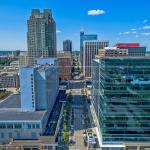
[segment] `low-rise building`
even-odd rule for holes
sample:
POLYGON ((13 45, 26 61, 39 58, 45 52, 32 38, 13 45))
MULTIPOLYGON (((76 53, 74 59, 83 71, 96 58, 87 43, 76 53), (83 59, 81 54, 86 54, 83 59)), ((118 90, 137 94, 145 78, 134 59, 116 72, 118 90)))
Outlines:
POLYGON ((10 63, 10 67, 17 68, 19 68, 19 61, 17 60, 15 61, 14 61, 10 63))
POLYGON ((138 43, 117 43, 116 46, 117 48, 124 49, 128 49, 128 56, 135 57, 145 56, 146 54, 146 47, 144 46, 142 46, 138 43))
POLYGON ((48 146, 54 149, 57 144, 56 140, 57 138, 60 125, 60 121, 62 116, 63 108, 63 103, 59 101, 60 95, 59 91, 58 68, 57 63, 57 59, 53 58, 48 58, 44 59, 40 59, 36 61, 39 63, 33 66, 28 66, 20 69, 20 89, 21 95, 12 95, 10 96, 0 103, 0 144, 9 144, 13 147, 18 147, 23 150, 28 148, 32 150, 34 142, 34 148, 40 149, 40 147, 44 148, 48 146), (35 141, 32 143, 31 141, 35 141))
POLYGON ((60 51, 57 53, 58 63, 58 67, 59 65, 58 71, 59 69, 59 79, 62 80, 70 80, 71 78, 72 63, 72 57, 70 52, 66 52, 60 51))
POLYGON ((100 50, 99 51, 98 55, 101 57, 127 57, 128 55, 128 49, 122 49, 115 47, 105 47, 104 49, 100 50))
POLYGON ((0 74, 0 88, 19 88, 19 75, 15 73, 11 72, 10 73, 8 72, 9 73, 3 72, 1 73, 0 74))

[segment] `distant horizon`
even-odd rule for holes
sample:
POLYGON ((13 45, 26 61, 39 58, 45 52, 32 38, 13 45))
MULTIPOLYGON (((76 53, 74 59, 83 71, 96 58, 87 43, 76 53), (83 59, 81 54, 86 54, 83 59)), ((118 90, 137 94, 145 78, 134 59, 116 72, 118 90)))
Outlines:
POLYGON ((66 0, 50 0, 52 1, 44 0, 32 0, 28 1, 24 0, 19 1, 17 0, 6 0, 1 2, 0 9, 0 17, 1 21, 0 28, 0 49, 16 49, 27 50, 27 22, 33 8, 42 10, 45 9, 51 9, 53 17, 56 22, 57 26, 57 49, 63 49, 63 40, 69 39, 73 41, 73 49, 80 51, 80 30, 84 29, 85 33, 90 34, 97 34, 100 40, 109 40, 111 45, 118 43, 127 42, 134 43, 136 42, 146 46, 150 49, 150 1, 148 0, 140 0, 136 1, 126 0, 127 1, 113 0, 109 1, 105 0, 91 0, 93 1, 83 0, 70 1, 66 0))

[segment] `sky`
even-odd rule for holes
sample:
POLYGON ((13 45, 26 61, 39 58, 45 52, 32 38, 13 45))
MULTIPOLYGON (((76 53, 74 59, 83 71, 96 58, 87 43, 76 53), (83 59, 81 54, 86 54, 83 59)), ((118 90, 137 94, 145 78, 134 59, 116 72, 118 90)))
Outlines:
POLYGON ((62 49, 62 41, 66 39, 71 39, 73 42, 73 50, 79 50, 80 30, 83 29, 86 33, 91 34, 98 34, 99 40, 109 40, 112 47, 115 43, 122 42, 138 42, 146 46, 150 49, 150 0, 1 0, 0 5, 0 49, 5 50, 11 50, 16 49, 23 50, 27 50, 27 35, 26 37, 27 29, 27 19, 29 18, 32 9, 43 9, 48 8, 52 10, 53 16, 56 22, 57 26, 57 49, 60 50, 62 49))

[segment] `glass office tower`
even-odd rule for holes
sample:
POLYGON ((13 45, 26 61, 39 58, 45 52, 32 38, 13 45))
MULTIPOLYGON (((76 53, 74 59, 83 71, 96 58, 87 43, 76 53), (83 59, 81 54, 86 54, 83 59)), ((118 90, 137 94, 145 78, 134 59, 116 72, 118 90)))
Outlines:
POLYGON ((82 68, 83 66, 83 45, 84 41, 86 41, 89 40, 87 41, 92 40, 98 40, 98 35, 94 34, 85 34, 84 30, 83 32, 82 30, 80 33, 80 60, 82 68))
POLYGON ((140 58, 131 57, 121 58, 113 58, 109 57, 109 58, 104 57, 93 61, 93 72, 92 76, 93 84, 93 101, 99 123, 102 143, 105 144, 112 144, 128 142, 146 142, 150 141, 150 58, 138 57, 140 58))

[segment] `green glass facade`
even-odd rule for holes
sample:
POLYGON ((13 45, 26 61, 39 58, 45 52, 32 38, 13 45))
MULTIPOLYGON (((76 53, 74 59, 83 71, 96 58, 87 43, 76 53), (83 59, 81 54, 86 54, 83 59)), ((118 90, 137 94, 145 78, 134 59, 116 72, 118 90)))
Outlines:
POLYGON ((150 141, 150 58, 143 58, 145 57, 137 58, 130 57, 128 58, 101 58, 93 61, 93 72, 92 76, 93 84, 92 95, 93 102, 96 112, 100 127, 101 136, 103 144, 113 143, 136 142, 145 142, 150 141))

